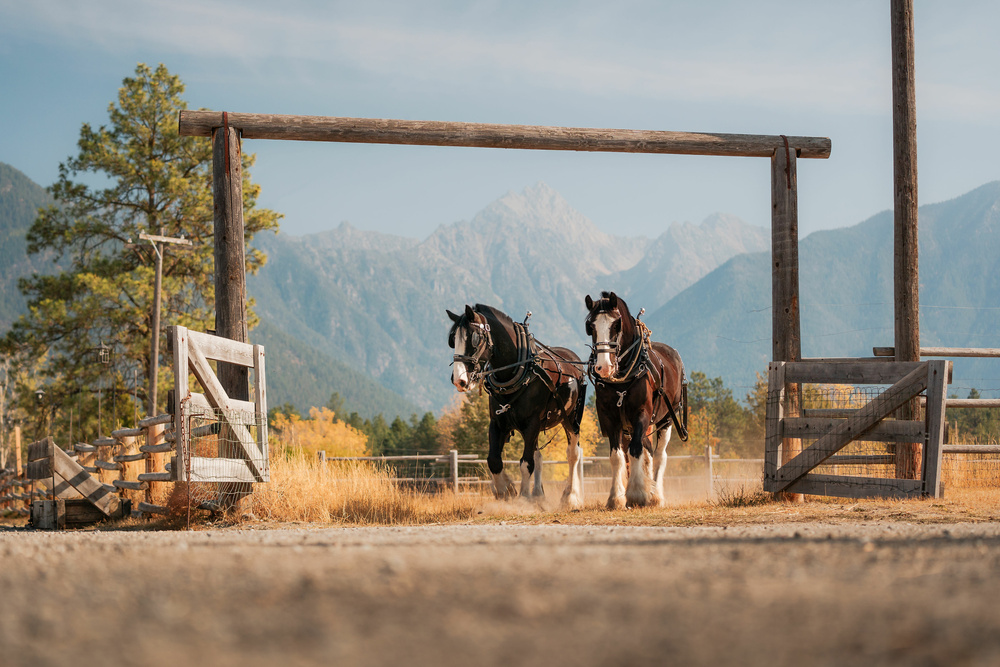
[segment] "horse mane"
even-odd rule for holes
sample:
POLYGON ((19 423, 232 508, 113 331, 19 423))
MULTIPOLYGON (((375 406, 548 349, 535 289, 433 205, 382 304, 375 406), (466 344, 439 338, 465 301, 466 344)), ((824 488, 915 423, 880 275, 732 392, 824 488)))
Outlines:
POLYGON ((494 307, 487 305, 478 303, 474 306, 473 310, 486 316, 488 319, 492 317, 506 326, 513 330, 514 322, 512 318, 502 311, 494 307))
MULTIPOLYGON (((488 305, 477 303, 473 308, 474 312, 483 314, 488 320, 492 318, 511 330, 514 331, 514 322, 510 316, 496 308, 488 305)), ((453 322, 448 334, 449 347, 454 347, 455 333, 459 327, 468 325, 469 320, 463 308, 459 321, 453 322)))

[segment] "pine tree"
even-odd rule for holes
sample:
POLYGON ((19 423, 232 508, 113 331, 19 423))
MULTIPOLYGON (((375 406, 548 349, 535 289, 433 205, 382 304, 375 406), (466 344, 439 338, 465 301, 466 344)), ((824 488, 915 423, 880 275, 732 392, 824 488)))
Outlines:
MULTIPOLYGON (((57 203, 40 211, 28 234, 29 254, 53 252, 64 271, 22 279, 20 286, 28 301, 29 313, 20 319, 3 341, 2 351, 24 369, 42 359, 41 367, 30 376, 22 375, 22 403, 29 414, 34 412, 27 398, 43 387, 46 405, 55 406, 48 418, 65 424, 71 409, 87 428, 74 434, 75 440, 95 436, 99 395, 103 400, 104 433, 117 423, 131 422, 135 410, 143 414, 147 396, 155 257, 150 245, 137 240, 140 233, 188 238, 193 246, 172 246, 164 253, 162 326, 177 324, 200 330, 212 329, 214 308, 212 162, 210 140, 178 136, 177 113, 186 107, 183 83, 162 64, 155 69, 139 63, 133 77, 124 79, 115 102, 109 104, 109 124, 95 129, 86 123, 81 128, 77 155, 60 164, 58 181, 48 189, 57 203)), ((243 154, 245 242, 264 230, 276 231, 280 214, 255 206, 260 188, 250 182, 249 168, 255 157, 243 154)), ((160 360, 160 410, 173 376, 161 368, 168 359, 164 353, 160 360)), ((263 265, 265 258, 258 250, 247 248, 246 267, 251 274, 263 265)), ((164 337, 159 350, 168 353, 164 337)))

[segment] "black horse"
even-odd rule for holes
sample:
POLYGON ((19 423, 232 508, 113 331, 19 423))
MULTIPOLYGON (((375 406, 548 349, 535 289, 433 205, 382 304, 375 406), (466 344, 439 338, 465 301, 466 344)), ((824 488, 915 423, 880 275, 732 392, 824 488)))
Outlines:
POLYGON ((515 486, 503 469, 503 448, 516 429, 523 436, 524 448, 520 461, 521 479, 520 496, 543 497, 541 453, 536 447, 540 432, 562 425, 567 438, 567 458, 570 475, 562 500, 569 507, 581 506, 583 499, 578 462, 582 462, 582 451, 579 445, 580 425, 585 404, 586 382, 580 358, 569 349, 558 347, 550 348, 536 341, 528 331, 526 322, 517 324, 507 315, 494 307, 478 304, 474 308, 467 305, 462 316, 446 310, 453 323, 449 333, 449 346, 455 349, 452 382, 460 392, 470 391, 481 385, 489 394, 490 413, 488 466, 493 476, 496 497, 508 497, 515 493, 515 486), (533 491, 530 482, 533 474, 535 479, 533 491))
POLYGON ((594 349, 589 370, 595 385, 597 412, 602 433, 609 438, 612 470, 612 486, 607 505, 609 509, 631 506, 663 505, 664 496, 664 476, 667 460, 666 448, 672 428, 676 424, 680 438, 687 440, 686 419, 679 419, 685 392, 683 363, 677 351, 666 344, 650 341, 648 328, 630 314, 627 304, 613 292, 603 292, 596 302, 588 295, 585 300, 588 311, 586 330, 593 340, 594 349), (621 446, 628 439, 629 463, 625 458, 621 446), (627 490, 624 479, 626 468, 628 472, 627 490))

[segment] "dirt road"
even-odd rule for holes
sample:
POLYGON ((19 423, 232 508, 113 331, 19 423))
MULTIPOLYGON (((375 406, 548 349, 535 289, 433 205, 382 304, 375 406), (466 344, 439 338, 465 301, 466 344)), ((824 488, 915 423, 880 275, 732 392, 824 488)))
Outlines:
POLYGON ((189 532, 100 531, 51 533, 9 528, 0 531, 0 662, 4 665, 368 665, 577 665, 666 664, 841 665, 845 664, 1000 665, 1000 523, 934 525, 801 523, 785 525, 714 528, 662 528, 543 525, 469 525, 369 528, 232 529, 189 532))

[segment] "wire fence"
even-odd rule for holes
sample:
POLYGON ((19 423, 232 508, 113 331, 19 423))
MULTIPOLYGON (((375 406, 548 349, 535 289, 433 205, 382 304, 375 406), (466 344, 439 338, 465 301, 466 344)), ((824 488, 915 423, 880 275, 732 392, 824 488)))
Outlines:
MULTIPOLYGON (((368 462, 393 470, 392 482, 420 491, 434 493, 447 489, 461 493, 492 494, 492 480, 486 461, 475 454, 459 454, 455 449, 444 455, 411 455, 360 457, 327 457, 325 452, 319 452, 320 461, 368 462)), ((669 498, 712 497, 721 490, 737 486, 754 490, 760 490, 764 459, 723 459, 713 453, 711 447, 706 447, 705 454, 669 456, 665 477, 665 489, 669 498)), ((610 491, 612 470, 608 457, 589 456, 582 459, 582 487, 585 496, 607 495, 610 491)), ((543 479, 546 486, 560 491, 569 475, 569 463, 564 460, 544 460, 543 465, 543 479)), ((521 462, 517 460, 504 460, 505 469, 518 468, 521 462)))

